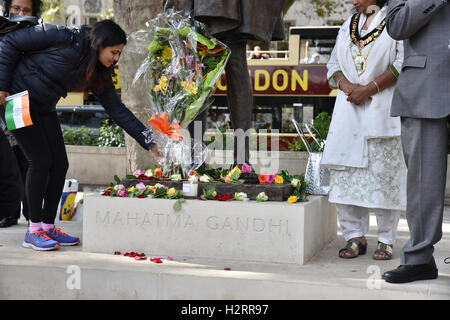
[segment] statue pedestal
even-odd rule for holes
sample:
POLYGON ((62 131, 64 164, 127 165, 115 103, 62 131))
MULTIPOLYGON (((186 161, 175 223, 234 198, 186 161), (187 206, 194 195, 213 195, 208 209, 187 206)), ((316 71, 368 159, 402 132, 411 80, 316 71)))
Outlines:
POLYGON ((337 222, 335 206, 327 201, 327 197, 317 196, 310 196, 308 202, 293 204, 278 202, 232 201, 228 202, 214 201, 186 200, 182 205, 182 209, 177 212, 172 209, 175 200, 159 199, 115 198, 97 195, 86 197, 84 201, 83 234, 82 241, 83 251, 112 253, 116 251, 127 252, 144 252, 149 256, 195 257, 202 258, 233 259, 246 261, 303 264, 316 254, 337 236, 337 222))

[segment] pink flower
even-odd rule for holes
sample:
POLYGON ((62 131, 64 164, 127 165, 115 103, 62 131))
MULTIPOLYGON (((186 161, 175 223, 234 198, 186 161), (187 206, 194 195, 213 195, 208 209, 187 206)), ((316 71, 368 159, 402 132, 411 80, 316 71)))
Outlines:
POLYGON ((268 184, 272 184, 274 181, 276 177, 276 175, 274 174, 267 174, 266 177, 266 181, 268 184))
POLYGON ((129 195, 127 194, 125 189, 120 189, 117 194, 119 197, 126 197, 129 195))
POLYGON ((137 178, 141 175, 143 174, 141 170, 139 169, 137 170, 132 174, 137 178))
POLYGON ((146 190, 146 185, 145 187, 144 183, 140 182, 142 183, 138 183, 136 186, 137 189, 141 192, 145 190, 146 190))
POLYGON ((241 172, 244 174, 249 173, 251 173, 252 169, 252 167, 246 163, 244 163, 241 168, 241 172))

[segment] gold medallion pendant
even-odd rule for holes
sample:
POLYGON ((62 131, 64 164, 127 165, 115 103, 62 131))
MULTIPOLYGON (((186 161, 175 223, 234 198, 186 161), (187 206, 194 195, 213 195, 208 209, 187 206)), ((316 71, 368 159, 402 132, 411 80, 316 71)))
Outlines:
POLYGON ((350 44, 349 49, 352 55, 355 66, 358 76, 361 76, 366 70, 367 64, 367 60, 374 45, 376 41, 383 31, 385 27, 386 23, 385 19, 380 23, 378 27, 365 36, 361 37, 358 30, 359 20, 361 15, 358 13, 353 16, 351 21, 350 40, 350 44), (370 44, 371 45, 365 58, 362 54, 363 48, 370 44), (353 57, 352 48, 353 45, 355 45, 358 51, 357 55, 353 57))
POLYGON ((355 64, 356 70, 358 74, 358 76, 360 76, 365 72, 366 68, 366 62, 367 64, 366 58, 365 58, 360 54, 362 53, 358 53, 353 59, 355 64))

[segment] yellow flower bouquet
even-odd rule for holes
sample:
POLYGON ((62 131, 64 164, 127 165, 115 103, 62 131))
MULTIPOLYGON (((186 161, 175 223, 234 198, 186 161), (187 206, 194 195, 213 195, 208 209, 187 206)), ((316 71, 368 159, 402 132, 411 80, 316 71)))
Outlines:
MULTIPOLYGON (((131 47, 138 51, 147 50, 147 56, 136 73, 133 83, 134 86, 138 85, 149 95, 150 105, 146 110, 151 118, 149 122, 152 133, 152 137, 162 153, 161 162, 165 175, 170 174, 178 165, 186 176, 201 165, 202 151, 194 166, 189 164, 191 141, 182 141, 183 137, 179 133, 180 129, 186 128, 195 117, 209 107, 208 102, 213 92, 215 84, 224 69, 231 51, 222 43, 211 36, 206 26, 175 10, 169 9, 147 23, 146 29, 135 32, 130 37, 131 47)), ((194 146, 193 150, 201 150, 204 146, 200 144, 199 148, 194 146)))

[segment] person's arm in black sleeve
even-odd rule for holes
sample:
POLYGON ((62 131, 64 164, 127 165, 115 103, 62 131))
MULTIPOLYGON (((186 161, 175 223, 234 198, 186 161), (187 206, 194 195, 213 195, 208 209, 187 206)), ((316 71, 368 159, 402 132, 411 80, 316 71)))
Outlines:
POLYGON ((106 86, 101 94, 95 94, 101 104, 114 121, 132 137, 146 150, 154 149, 155 144, 151 141, 148 130, 144 125, 122 102, 117 94, 113 83, 111 83, 106 86))
POLYGON ((71 30, 62 26, 51 25, 47 24, 40 24, 38 25, 9 32, 0 42, 0 91, 8 91, 10 88, 10 84, 15 66, 24 53, 38 51, 59 45, 70 41, 72 34, 71 30))

